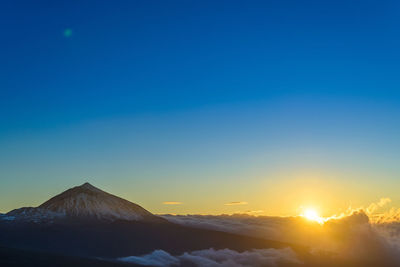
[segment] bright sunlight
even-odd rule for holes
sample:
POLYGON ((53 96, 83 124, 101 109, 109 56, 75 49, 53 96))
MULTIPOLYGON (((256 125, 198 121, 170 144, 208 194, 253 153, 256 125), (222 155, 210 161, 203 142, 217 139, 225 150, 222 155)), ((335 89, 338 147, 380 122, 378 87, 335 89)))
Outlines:
POLYGON ((317 222, 321 224, 324 222, 324 219, 318 215, 317 211, 313 209, 306 209, 302 215, 300 216, 302 216, 308 220, 317 222))

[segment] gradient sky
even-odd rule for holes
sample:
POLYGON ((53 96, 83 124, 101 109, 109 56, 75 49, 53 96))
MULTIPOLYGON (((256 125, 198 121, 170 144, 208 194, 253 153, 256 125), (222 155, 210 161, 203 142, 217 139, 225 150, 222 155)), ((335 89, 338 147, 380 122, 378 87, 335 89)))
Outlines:
POLYGON ((0 213, 23 206, 33 206, 66 189, 87 181, 100 188, 135 202, 156 213, 225 213, 253 211, 271 215, 295 215, 304 206, 315 206, 322 214, 331 215, 352 206, 368 205, 382 197, 389 197, 399 206, 400 169, 400 3, 396 1, 336 1, 9 1, 0 3, 0 213), (164 201, 182 201, 182 205, 163 205, 164 201), (248 202, 243 205, 224 205, 231 202, 248 202))

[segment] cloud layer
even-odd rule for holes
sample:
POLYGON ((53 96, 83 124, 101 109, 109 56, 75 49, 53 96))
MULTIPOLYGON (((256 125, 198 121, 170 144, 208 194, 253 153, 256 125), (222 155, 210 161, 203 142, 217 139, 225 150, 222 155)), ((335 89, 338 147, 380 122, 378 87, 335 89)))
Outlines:
POLYGON ((208 215, 192 215, 180 216, 164 215, 164 218, 176 223, 194 227, 223 231, 295 244, 307 246, 314 257, 324 257, 328 253, 333 260, 343 260, 355 262, 362 262, 375 263, 379 266, 400 266, 400 209, 392 209, 386 213, 376 214, 379 210, 391 201, 387 198, 383 198, 378 202, 370 205, 365 209, 356 209, 350 210, 345 214, 328 219, 323 225, 309 221, 300 216, 292 217, 253 216, 244 214, 212 216, 208 215))
POLYGON ((251 266, 255 267, 268 266, 276 266, 287 263, 300 263, 292 249, 288 248, 280 249, 257 249, 249 251, 239 252, 230 249, 216 250, 211 248, 206 250, 199 250, 185 253, 178 256, 174 256, 162 250, 156 250, 149 254, 141 256, 135 256, 120 258, 121 261, 144 265, 147 266, 179 266, 183 265, 194 266, 221 267, 246 267, 251 266))

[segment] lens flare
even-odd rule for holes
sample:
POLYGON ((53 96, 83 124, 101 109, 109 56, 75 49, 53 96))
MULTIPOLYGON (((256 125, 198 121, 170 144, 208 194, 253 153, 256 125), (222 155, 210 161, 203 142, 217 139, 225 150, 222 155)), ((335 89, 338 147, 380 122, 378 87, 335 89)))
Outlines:
POLYGON ((66 29, 65 29, 63 33, 64 35, 64 37, 69 38, 71 37, 73 32, 72 29, 68 28, 66 29))

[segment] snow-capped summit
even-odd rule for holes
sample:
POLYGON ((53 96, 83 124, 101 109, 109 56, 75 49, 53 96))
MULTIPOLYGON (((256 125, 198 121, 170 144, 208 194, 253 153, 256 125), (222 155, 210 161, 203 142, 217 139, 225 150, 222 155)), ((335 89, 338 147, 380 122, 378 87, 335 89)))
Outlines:
POLYGON ((84 218, 106 220, 117 220, 154 221, 157 217, 138 205, 126 200, 108 193, 99 189, 88 183, 85 183, 79 186, 69 189, 45 202, 38 207, 34 208, 22 208, 11 211, 6 215, 15 217, 17 219, 25 219, 36 221, 41 221, 49 219, 53 219, 66 217, 71 218, 84 218))

